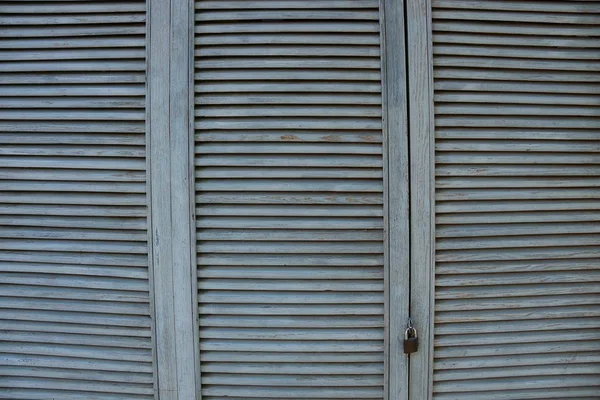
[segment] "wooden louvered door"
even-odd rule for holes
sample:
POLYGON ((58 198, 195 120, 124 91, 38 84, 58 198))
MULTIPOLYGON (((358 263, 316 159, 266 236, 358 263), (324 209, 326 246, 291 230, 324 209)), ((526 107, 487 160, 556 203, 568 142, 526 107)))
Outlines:
POLYGON ((35 1, 1 1, 0 6, 0 361, 0 399, 150 399, 154 398, 147 238, 145 136, 145 1, 35 1))
POLYGON ((399 0, 256 0, 152 0, 142 1, 0 1, 0 144, 0 398, 11 399, 328 399, 408 399, 408 358, 402 354, 401 334, 409 313, 409 257, 407 101, 403 2, 399 0))
MULTIPOLYGON (((598 235, 600 204, 600 2, 588 1, 493 1, 432 0, 432 60, 435 137, 435 276, 433 290, 433 364, 419 370, 423 374, 432 373, 433 400, 600 399, 600 239, 598 235)), ((427 113, 426 101, 409 106, 427 113)))
POLYGON ((391 2, 389 21, 394 22, 388 60, 395 83, 387 86, 393 97, 384 105, 385 92, 382 88, 382 13, 377 0, 249 1, 199 0, 195 2, 194 73, 195 191, 201 395, 207 399, 387 399, 407 398, 406 365, 397 340, 385 338, 407 313, 408 280, 401 281, 408 260, 407 243, 401 236, 407 233, 406 200, 406 151, 404 130, 402 3, 391 2), (386 224, 393 218, 396 223, 386 241, 386 224), (389 318, 388 298, 392 297, 395 318, 389 318), (395 193, 388 202, 387 175, 395 193), (389 147, 395 152, 393 160, 386 155, 389 147), (386 112, 392 124, 384 126, 386 112), (385 247, 394 242, 392 253, 385 247), (385 289, 393 281, 394 289, 385 289))

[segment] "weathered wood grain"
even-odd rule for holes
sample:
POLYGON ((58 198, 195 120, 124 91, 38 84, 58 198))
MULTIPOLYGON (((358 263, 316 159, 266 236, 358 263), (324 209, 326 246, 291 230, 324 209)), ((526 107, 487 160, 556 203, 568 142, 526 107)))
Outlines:
POLYGON ((411 399, 431 399, 433 379, 434 285, 434 253, 435 249, 434 192, 435 177, 434 168, 433 79, 431 9, 431 2, 426 0, 411 2, 407 2, 407 34, 408 84, 410 155, 410 207, 411 267, 410 272, 410 311, 413 321, 419 332, 420 342, 419 351, 410 356, 410 384, 409 391, 411 399))
POLYGON ((149 69, 148 84, 149 107, 148 111, 150 152, 149 156, 152 217, 151 224, 153 279, 153 302, 155 311, 158 397, 162 399, 193 399, 198 397, 196 386, 199 378, 198 363, 198 342, 196 318, 194 250, 190 241, 193 230, 192 208, 190 202, 192 188, 190 178, 193 170, 190 161, 190 141, 193 136, 189 129, 191 104, 189 95, 191 74, 191 26, 190 3, 184 0, 167 1, 149 1, 149 69))
POLYGON ((409 315, 410 260, 409 189, 408 114, 406 84, 409 73, 406 68, 406 28, 404 20, 405 1, 382 1, 382 53, 383 75, 382 82, 384 97, 383 107, 384 117, 384 141, 385 201, 385 222, 388 234, 386 244, 386 254, 387 276, 386 313, 388 317, 386 328, 388 374, 387 399, 392 400, 408 399, 408 358, 403 352, 403 335, 409 315))

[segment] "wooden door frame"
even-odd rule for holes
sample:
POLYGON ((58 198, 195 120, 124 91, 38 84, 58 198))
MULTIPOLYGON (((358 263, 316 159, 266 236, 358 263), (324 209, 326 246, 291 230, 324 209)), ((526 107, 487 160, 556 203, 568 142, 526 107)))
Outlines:
POLYGON ((431 0, 407 0, 406 13, 408 89, 410 168, 410 310, 411 316, 421 338, 419 351, 410 356, 409 377, 409 388, 410 400, 427 400, 432 398, 433 367, 434 317, 435 239, 435 148, 433 88, 433 68, 431 0))

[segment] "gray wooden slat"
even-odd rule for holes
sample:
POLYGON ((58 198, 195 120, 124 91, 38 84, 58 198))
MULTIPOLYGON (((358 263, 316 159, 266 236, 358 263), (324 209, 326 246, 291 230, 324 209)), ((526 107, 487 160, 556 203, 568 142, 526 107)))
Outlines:
MULTIPOLYGON (((371 91, 376 93, 380 90, 381 84, 380 70, 361 70, 357 71, 342 69, 293 70, 277 69, 265 71, 257 69, 245 71, 241 76, 237 70, 205 70, 198 71, 193 75, 199 84, 195 86, 195 92, 207 92, 213 95, 220 87, 221 91, 227 88, 223 83, 211 85, 211 81, 217 81, 236 80, 235 85, 240 85, 242 81, 251 81, 244 84, 251 88, 255 88, 255 91, 269 92, 268 88, 277 89, 282 90, 279 85, 272 85, 258 86, 274 80, 285 80, 290 89, 298 93, 304 84, 313 89, 307 91, 314 92, 319 87, 327 84, 327 80, 335 80, 338 88, 326 91, 330 93, 347 92, 358 92, 360 88, 371 88, 371 91), (291 81, 313 81, 294 85, 291 81), (353 85, 345 81, 354 81, 353 85), (260 82, 251 82, 256 80, 260 82)), ((342 38, 348 38, 345 34, 342 38)))
POLYGON ((216 46, 198 46, 195 51, 195 55, 199 57, 229 57, 252 56, 279 57, 294 56, 298 57, 303 56, 320 56, 357 57, 379 57, 379 50, 378 46, 353 45, 342 46, 344 45, 310 45, 304 44, 300 47, 285 45, 280 45, 272 44, 267 46, 261 45, 248 45, 240 46, 236 45, 216 46))
POLYGON ((371 0, 346 0, 340 1, 330 0, 326 2, 312 1, 308 2, 302 1, 280 1, 259 0, 247 1, 231 0, 225 1, 206 0, 195 2, 195 10, 218 10, 255 8, 258 9, 299 9, 303 8, 314 9, 323 8, 327 9, 336 8, 348 8, 352 9, 361 8, 368 8, 377 9, 378 5, 377 1, 371 0))
POLYGON ((76 38, 50 39, 12 39, 0 41, 0 49, 49 49, 74 48, 123 48, 134 47, 143 48, 145 44, 142 37, 137 37, 129 38, 126 36, 116 36, 116 37, 100 39, 76 38))
POLYGON ((241 10, 229 11, 221 11, 223 10, 213 11, 199 12, 194 15, 197 22, 206 21, 214 22, 217 21, 226 21, 267 20, 317 20, 360 20, 364 21, 373 20, 377 21, 379 18, 378 10, 363 10, 353 11, 350 3, 345 10, 331 10, 309 9, 308 11, 300 10, 263 10, 257 11, 247 8, 241 10))
MULTIPOLYGON (((600 21, 600 16, 596 13, 583 10, 578 13, 565 13, 543 12, 536 10, 527 9, 516 12, 505 7, 492 11, 480 8, 467 10, 463 9, 448 9, 435 7, 433 13, 433 18, 441 20, 447 19, 460 20, 491 21, 499 21, 516 22, 538 24, 544 23, 553 24, 568 24, 597 25, 600 21)), ((496 2, 497 7, 501 2, 496 2)))
MULTIPOLYGON (((538 95, 542 93, 551 93, 555 95, 577 94, 590 95, 597 95, 600 91, 600 85, 592 83, 541 82, 529 82, 530 76, 521 79, 517 74, 511 74, 510 71, 502 73, 495 71, 486 74, 479 71, 474 71, 472 75, 468 78, 462 75, 450 77, 455 79, 440 79, 435 81, 435 89, 442 93, 442 91, 464 91, 473 94, 485 94, 489 96, 492 91, 500 96, 505 95, 507 93, 517 92, 514 96, 520 95, 526 98, 527 94, 534 95, 538 95), (506 80, 506 82, 497 82, 496 80, 506 80), (479 78, 481 76, 488 80, 483 80, 479 78)), ((554 75, 557 79, 562 79, 562 75, 556 74, 554 71, 547 75, 554 75)), ((542 72, 538 77, 543 81, 544 75, 542 72)), ((441 73, 438 78, 446 78, 441 73)))
POLYGON ((254 303, 259 304, 267 300, 275 304, 347 304, 383 304, 383 294, 380 292, 354 293, 350 292, 344 293, 312 293, 312 291, 299 291, 282 296, 276 292, 268 292, 264 293, 247 290, 246 291, 236 290, 227 291, 223 290, 219 291, 215 290, 200 295, 199 299, 201 303, 230 303, 238 304, 242 299, 246 298, 245 303, 250 304, 254 303))
MULTIPOLYGON (((120 336, 128 337, 132 336, 142 338, 150 338, 150 331, 145 327, 134 327, 112 326, 93 325, 71 324, 66 324, 40 321, 10 320, 3 321, 3 328, 7 331, 32 332, 39 332, 40 327, 44 327, 44 332, 57 332, 63 334, 74 334, 97 335, 101 337, 120 336)), ((119 364, 131 364, 126 368, 133 372, 140 371, 146 371, 148 372, 152 370, 152 364, 143 365, 119 361, 119 364)), ((45 359, 56 359, 51 356, 32 356, 40 358, 41 362, 45 359)), ((83 359, 81 365, 88 365, 89 370, 90 362, 83 359)), ((6 362, 10 362, 5 358, 6 362)), ((56 367, 60 367, 56 363, 56 367)), ((70 360, 63 360, 66 362, 70 360)), ((19 357, 18 355, 13 357, 19 357)))
POLYGON ((600 68, 600 64, 597 60, 561 59, 542 59, 536 58, 532 59, 522 58, 500 57, 495 58, 491 57, 470 55, 463 56, 459 55, 439 55, 434 58, 434 64, 437 66, 452 67, 475 68, 498 68, 515 69, 538 70, 558 70, 567 71, 572 70, 586 72, 596 71, 600 68))
MULTIPOLYGON (((141 207, 98 206, 86 206, 76 207, 65 205, 44 205, 20 204, 1 204, 0 211, 3 215, 4 221, 7 221, 10 215, 30 215, 38 221, 45 219, 39 216, 79 216, 78 221, 85 225, 83 217, 87 216, 98 217, 112 217, 116 216, 123 217, 143 217, 145 210, 141 207)), ((145 226, 145 220, 137 219, 133 221, 127 221, 119 219, 120 226, 145 226), (132 223, 135 225, 128 225, 132 223)), ((110 219, 102 220, 92 219, 91 223, 99 223, 99 227, 110 225, 110 219)), ((67 221, 67 227, 69 218, 57 219, 54 221, 67 221)), ((28 217, 24 217, 22 221, 27 221, 28 217)), ((114 222, 112 226, 117 226, 114 222)))
MULTIPOLYGON (((568 329, 564 330, 552 330, 540 332, 521 332, 517 335, 510 333, 482 334, 456 335, 441 336, 437 338, 436 345, 441 347, 448 346, 466 345, 468 341, 473 346, 484 344, 503 343, 530 343, 553 342, 565 340, 566 341, 593 340, 596 336, 597 331, 591 329, 571 330, 568 329)), ((526 370, 522 371, 506 371, 510 373, 515 372, 522 374, 527 374, 526 370)), ((440 375, 451 374, 451 371, 440 371, 440 375)), ((559 371, 554 370, 554 375, 559 371)), ((549 369, 547 373, 553 373, 549 369)), ((566 368, 571 367, 568 364, 566 368)))
MULTIPOLYGON (((381 194, 364 194, 358 193, 346 194, 326 193, 328 194, 314 193, 303 193, 280 192, 276 194, 268 193, 257 193, 253 194, 245 193, 241 194, 237 193, 233 195, 225 192, 207 192, 196 194, 196 202, 199 204, 311 204, 315 205, 322 204, 338 204, 342 205, 357 204, 383 204, 383 200, 381 194)), ((17 199, 18 195, 13 198, 17 199)))
POLYGON ((322 267, 313 269, 298 267, 287 267, 284 271, 273 266, 258 268, 248 268, 232 266, 221 266, 219 267, 203 267, 198 270, 198 276, 206 279, 213 278, 241 278, 245 277, 257 279, 263 279, 267 280, 275 277, 279 277, 291 279, 357 279, 383 279, 383 272, 377 268, 349 267, 344 268, 330 267, 322 267))
MULTIPOLYGON (((334 33, 345 32, 354 33, 363 32, 378 33, 380 28, 376 17, 373 21, 357 20, 350 20, 344 21, 327 19, 303 21, 296 21, 290 18, 285 24, 275 21, 266 20, 262 21, 250 20, 247 22, 235 24, 219 23, 214 23, 209 20, 205 20, 202 24, 196 24, 195 29, 195 34, 214 33, 244 33, 295 32, 310 33, 314 32, 327 33, 334 33)), ((354 13, 355 17, 361 13, 354 13)))
MULTIPOLYGON (((126 268, 118 267, 112 267, 89 265, 85 266, 36 263, 12 263, 2 262, 2 268, 7 272, 21 272, 25 273, 78 275, 108 277, 120 277, 132 279, 139 279, 143 280, 148 278, 147 271, 141 268, 133 267, 126 268)), ((126 283, 130 284, 131 280, 126 283)))
POLYGON ((114 122, 112 121, 96 122, 92 120, 84 122, 70 121, 72 122, 46 121, 37 121, 33 122, 25 121, 16 121, 12 120, 8 122, 0 121, 0 132, 21 133, 25 132, 30 133, 123 133, 144 133, 144 124, 140 121, 124 121, 114 122))
POLYGON ((222 396, 226 398, 232 396, 244 398, 259 398, 263 399, 268 398, 276 398, 278 399, 286 397, 291 399, 300 398, 313 398, 318 399, 329 398, 377 399, 383 397, 383 390, 379 387, 343 388, 345 387, 313 387, 309 388, 301 387, 286 388, 276 387, 236 386, 211 386, 207 389, 202 389, 203 398, 211 399, 211 396, 222 396))
POLYGON ((369 94, 354 94, 350 96, 335 94, 289 94, 285 93, 277 94, 268 94, 259 93, 248 95, 229 95, 231 94, 198 96, 197 100, 197 104, 202 105, 231 105, 236 104, 243 105, 266 104, 293 104, 297 105, 308 104, 355 104, 359 101, 362 104, 381 104, 381 100, 378 96, 369 94))
MULTIPOLYGON (((527 23, 519 24, 511 23, 510 17, 505 21, 495 21, 492 23, 487 23, 482 21, 478 18, 470 20, 457 20, 453 19, 454 15, 450 12, 445 14, 451 19, 433 19, 433 31, 462 32, 479 32, 489 34, 534 35, 537 36, 584 36, 595 37, 600 36, 600 28, 593 24, 588 25, 568 24, 550 24, 536 21, 534 18, 537 13, 530 13, 529 16, 534 20, 527 23)), ((489 11, 479 11, 479 15, 489 13, 489 11)), ((509 13, 504 13, 505 16, 516 15, 509 13)), ((575 15, 572 19, 576 19, 578 15, 575 15)))
MULTIPOLYGON (((217 216, 215 217, 206 217, 200 214, 197 220, 196 226, 200 228, 227 229, 284 229, 287 227, 292 230, 301 229, 309 229, 312 231, 306 234, 309 238, 311 234, 320 235, 321 233, 312 230, 343 229, 349 230, 362 229, 380 229, 383 225, 379 216, 371 218, 351 218, 345 217, 331 218, 315 217, 311 218, 305 215, 297 217, 268 217, 248 218, 248 216, 230 217, 217 216), (289 228, 291 224, 294 228, 289 228)), ((374 235, 375 233, 364 232, 367 235, 374 235)), ((344 232, 338 232, 338 234, 344 235, 344 232)), ((262 233, 263 237, 265 237, 267 233, 262 233)))
MULTIPOLYGON (((70 60, 64 61, 57 57, 57 59, 51 60, 20 60, 2 63, 0 66, 0 72, 37 72, 41 73, 54 72, 77 71, 77 72, 93 70, 100 72, 115 71, 137 71, 142 72, 145 68, 144 61, 136 59, 132 60, 124 59, 119 59, 107 60, 99 64, 97 60, 70 60)), ((143 53, 139 53, 140 58, 144 57, 143 53)))
MULTIPOLYGON (((225 230, 205 231, 207 230, 198 231, 198 235, 202 235, 207 240, 232 241, 257 241, 261 240, 278 241, 302 241, 309 238, 315 241, 319 241, 327 242, 333 233, 337 235, 337 241, 354 240, 360 240, 361 236, 352 232, 341 232, 331 229, 329 230, 321 229, 317 232, 311 232, 308 234, 303 231, 293 231, 289 232, 284 230, 255 234, 252 230, 245 229, 232 231, 225 230)), ((384 237, 380 233, 374 232, 360 232, 364 235, 363 240, 380 240, 384 237)), ((32 234, 19 232, 23 235, 28 235, 35 236, 32 234)))
POLYGON ((1 12, 9 14, 45 14, 70 13, 84 14, 87 13, 140 13, 144 14, 146 10, 143 2, 129 1, 125 1, 105 4, 90 2, 68 2, 61 1, 51 2, 44 4, 39 4, 34 7, 28 4, 10 3, 2 5, 1 12))
POLYGON ((3 16, 0 13, 0 23, 5 26, 16 25, 33 25, 37 26, 44 25, 66 25, 89 24, 107 24, 130 23, 136 23, 145 22, 145 13, 126 13, 104 14, 99 13, 95 15, 89 14, 59 16, 54 14, 42 15, 21 14, 17 16, 3 16))
MULTIPOLYGON (((311 69, 331 68, 350 69, 376 69, 380 68, 379 60, 371 57, 355 57, 351 58, 341 57, 337 59, 333 57, 324 58, 311 58, 297 59, 292 56, 272 58, 267 58, 263 60, 248 56, 248 57, 234 57, 225 60, 217 59, 198 59, 195 63, 195 67, 201 69, 226 69, 255 68, 268 69, 272 68, 311 69)), ((584 69, 590 69, 595 65, 590 62, 590 66, 584 65, 584 69)), ((570 68, 574 66, 566 62, 570 68)))
MULTIPOLYGON (((538 71, 490 69, 472 70, 465 70, 458 68, 444 68, 440 67, 435 69, 434 74, 437 80, 444 78, 452 78, 472 80, 483 79, 488 80, 481 82, 489 84, 496 80, 504 80, 503 84, 513 88, 516 84, 511 81, 534 82, 542 81, 546 83, 537 87, 543 89, 545 85, 551 86, 550 82, 597 82, 600 78, 600 73, 593 72, 587 73, 583 73, 575 71, 553 71, 550 73, 545 73, 538 71)), ((564 85, 564 89, 575 88, 585 88, 585 85, 576 85, 571 83, 564 85)))
POLYGON ((491 178, 477 177, 471 178, 454 177, 450 178, 438 178, 437 183, 439 188, 535 188, 539 187, 544 188, 593 187, 597 187, 600 182, 598 178, 580 178, 576 177, 562 178, 552 178, 540 177, 524 178, 516 177, 512 178, 506 177, 497 177, 491 178))
POLYGON ((256 362, 260 360, 266 362, 296 363, 309 362, 317 363, 326 362, 350 362, 355 361, 378 362, 383 361, 383 356, 380 352, 348 353, 317 353, 303 352, 299 353, 289 352, 264 352, 257 357, 255 353, 242 351, 223 353, 208 350, 203 352, 202 357, 202 361, 213 362, 213 361, 224 362, 256 362))
POLYGON ((554 47, 591 48, 598 48, 597 39, 592 37, 581 37, 573 38, 561 36, 521 36, 504 34, 502 35, 491 35, 487 36, 468 33, 456 33, 445 32, 433 35, 435 41, 441 43, 468 44, 507 46, 510 45, 516 46, 545 47, 549 48, 554 47))
POLYGON ((152 379, 152 374, 124 372, 126 373, 109 373, 105 371, 83 371, 75 369, 53 369, 20 366, 16 367, 2 368, 1 370, 4 376, 25 376, 47 378, 78 379, 85 380, 115 382, 140 383, 151 383, 152 379))
POLYGON ((547 140, 593 140, 596 138, 594 129, 564 129, 558 130, 531 128, 504 129, 496 127, 470 128, 471 129, 457 128, 446 128, 440 127, 435 134, 441 139, 463 138, 468 139, 502 139, 507 140, 511 139, 522 140, 532 139, 547 140))
MULTIPOLYGON (((205 130, 196 134, 196 141, 201 142, 275 142, 284 141, 306 143, 382 143, 383 138, 381 133, 373 130, 332 132, 325 130, 314 130, 310 131, 294 130, 260 130, 226 131, 212 130, 214 131, 205 130)), ((0 140, 5 138, 1 133, 0 140)))
MULTIPOLYGON (((35 99, 20 99, 8 98, 0 99, 0 107, 9 108, 14 110, 18 116, 19 111, 15 109, 30 108, 48 108, 53 109, 74 107, 79 108, 91 109, 100 108, 104 109, 109 108, 115 109, 124 108, 143 108, 144 104, 143 100, 135 97, 109 98, 85 98, 73 96, 72 98, 62 99, 53 99, 49 98, 35 99)), ((57 112, 58 116, 60 116, 60 112, 57 112)))
POLYGON ((16 378, 2 379, 3 384, 5 383, 8 388, 34 388, 38 390, 54 389, 59 390, 77 390, 91 392, 112 392, 116 394, 120 393, 124 395, 131 394, 135 395, 140 394, 150 396, 153 394, 152 389, 144 385, 108 383, 100 382, 88 383, 73 381, 64 381, 60 379, 26 378, 16 378))
MULTIPOLYGON (((262 92, 269 93, 276 92, 296 92, 302 94, 307 92, 314 93, 326 92, 327 93, 350 93, 354 94, 369 93, 378 93, 381 89, 381 84, 377 82, 371 82, 371 74, 361 72, 353 74, 344 68, 344 74, 337 79, 346 79, 347 75, 353 76, 350 83, 344 81, 333 83, 330 81, 332 77, 330 73, 325 73, 324 70, 317 70, 308 74, 303 74, 308 77, 306 78, 314 82, 306 83, 302 82, 298 83, 291 82, 287 82, 285 90, 280 83, 262 82, 264 71, 259 74, 254 74, 252 69, 247 75, 240 76, 240 81, 245 77, 249 80, 257 80, 257 82, 238 82, 234 84, 226 84, 226 82, 218 84, 208 81, 209 77, 214 77, 216 81, 222 78, 236 79, 232 76, 224 76, 218 71, 206 77, 207 81, 195 86, 195 91, 205 93, 228 93, 243 89, 245 93, 262 92), (366 82, 354 82, 362 78, 361 74, 366 82)), ((279 71, 271 75, 272 79, 285 80, 296 74, 296 70, 292 70, 283 76, 279 71)), ((304 75, 301 73, 296 76, 300 76, 304 75)))
POLYGON ((335 341, 323 340, 305 341, 307 340, 287 341, 279 340, 275 341, 271 340, 248 340, 230 341, 211 338, 202 342, 201 346, 201 350, 208 351, 221 351, 225 357, 227 352, 223 352, 224 349, 230 349, 230 353, 240 351, 247 352, 251 350, 278 354, 294 354, 303 353, 313 355, 317 355, 321 353, 338 355, 338 353, 354 353, 360 355, 363 353, 371 353, 375 352, 382 353, 384 347, 383 340, 364 340, 358 341, 336 340, 335 341))
POLYGON ((144 121, 144 111, 140 110, 132 111, 120 110, 116 108, 110 111, 106 110, 93 110, 70 109, 67 111, 59 110, 41 110, 36 108, 29 110, 0 110, 0 120, 45 120, 49 121, 56 120, 92 120, 101 121, 105 120, 144 121))
POLYGON ((585 49, 573 48, 565 46, 559 50, 555 49, 540 48, 490 46, 451 44, 439 43, 434 50, 434 55, 453 55, 474 56, 491 57, 514 58, 526 58, 562 60, 564 59, 569 60, 573 59, 582 60, 597 60, 599 57, 597 51, 585 49))
MULTIPOLYGON (((241 34, 214 34, 195 38, 195 44, 207 46, 222 45, 239 45, 243 46, 252 45, 284 45, 314 43, 321 45, 378 45, 380 40, 379 36, 374 34, 362 33, 350 34, 352 33, 340 34, 315 34, 295 33, 281 34, 264 33, 262 34, 249 35, 241 34)), ((322 3, 312 3, 317 5, 322 3)))
POLYGON ((575 295, 571 296, 545 296, 541 301, 537 298, 533 297, 525 297, 518 300, 520 301, 507 301, 507 299, 491 299, 477 300, 471 299, 468 301, 454 300, 440 301, 437 306, 437 310, 441 312, 452 310, 492 310, 509 308, 513 309, 532 308, 549 308, 565 306, 587 306, 595 304, 595 300, 593 295, 575 295))
MULTIPOLYGON (((283 105, 273 106, 263 106, 257 105, 249 106, 239 105, 219 106, 203 105, 201 108, 195 111, 195 116, 200 118, 219 117, 281 117, 290 118, 298 116, 329 117, 366 117, 381 117, 381 108, 376 106, 367 105, 355 106, 332 105, 323 110, 323 106, 303 105, 296 105, 287 107, 283 105)), ((2 118, 2 113, 0 113, 0 118, 2 118)))
MULTIPOLYGON (((494 102, 504 105, 511 104, 520 104, 545 105, 545 104, 566 106, 570 105, 591 106, 597 105, 597 96, 591 95, 551 94, 539 94, 523 95, 523 93, 512 94, 508 93, 494 93, 494 102)), ((438 103, 481 103, 489 101, 489 94, 485 93, 461 92, 440 92, 435 99, 438 103)))
POLYGON ((262 217, 273 216, 278 216, 297 217, 302 216, 311 217, 337 217, 341 216, 346 217, 382 217, 383 211, 380 207, 367 205, 363 206, 357 205, 346 206, 342 205, 330 206, 275 205, 266 206, 264 205, 199 205, 196 210, 197 214, 205 216, 219 215, 220 216, 258 216, 262 217))
POLYGON ((91 230, 75 229, 65 230, 37 228, 30 228, 13 227, 9 228, 0 228, 0 237, 5 238, 25 238, 36 239, 41 238, 56 239, 107 240, 145 241, 144 232, 129 231, 113 232, 108 232, 97 230, 91 230), (12 236, 9 232, 13 232, 12 236))
MULTIPOLYGON (((16 38, 41 37, 45 38, 56 37, 74 38, 79 37, 90 36, 123 35, 127 34, 144 35, 145 31, 145 27, 143 23, 131 24, 117 24, 113 25, 107 22, 107 24, 89 25, 74 25, 64 26, 53 24, 43 25, 25 25, 15 26, 5 25, 0 28, 0 32, 6 37, 16 38)), ((28 7, 35 9, 32 5, 28 7)))
POLYGON ((436 8, 457 9, 493 10, 508 11, 538 11, 568 13, 600 13, 600 6, 594 2, 582 1, 568 1, 564 2, 542 1, 534 1, 522 0, 513 2, 509 1, 485 0, 487 1, 465 0, 432 0, 432 6, 436 8))
MULTIPOLYGON (((15 84, 54 84, 77 83, 81 84, 108 83, 140 83, 145 81, 145 77, 139 74, 133 73, 114 73, 108 74, 93 72, 87 72, 85 73, 55 74, 35 73, 37 74, 15 73, 0 77, 0 84, 4 85, 15 84)), ((100 90, 107 90, 116 89, 116 84, 109 87, 95 87, 100 90)), ((139 89, 137 86, 129 86, 128 89, 132 90, 139 89)), ((70 90, 75 90, 76 86, 72 86, 70 90)), ((37 90, 42 90, 38 86, 37 90)), ((8 88, 4 87, 2 88, 8 90, 8 88)))
MULTIPOLYGON (((375 169, 363 169, 359 170, 348 168, 311 168, 295 170, 291 170, 286 168, 271 169, 267 172, 259 168, 245 168, 225 167, 223 168, 198 168, 195 174, 196 178, 202 178, 206 179, 213 178, 305 178, 338 178, 342 179, 365 178, 370 178, 377 179, 382 177, 382 171, 375 169)), ((0 169, 0 178, 2 173, 0 169)))
POLYGON ((145 182, 145 174, 141 171, 136 172, 110 171, 93 171, 87 170, 83 172, 81 171, 68 170, 48 171, 43 169, 39 170, 31 170, 24 172, 11 168, 0 168, 0 180, 13 180, 17 179, 43 181, 43 180, 62 181, 138 181, 145 182))
POLYGON ((26 388, 22 389, 7 389, 6 393, 15 399, 26 400, 33 398, 47 400, 53 400, 59 397, 70 400, 79 400, 82 392, 87 399, 94 395, 97 399, 109 400, 136 400, 143 399, 145 395, 137 395, 122 393, 115 394, 113 393, 102 393, 85 391, 79 390, 74 393, 71 391, 48 389, 26 388))
POLYGON ((483 115, 491 117, 496 115, 503 116, 522 116, 526 117, 530 116, 541 117, 548 116, 559 117, 590 116, 592 117, 596 115, 596 111, 595 107, 576 106, 565 105, 553 106, 539 104, 537 105, 510 105, 502 104, 498 105, 492 104, 479 104, 475 105, 458 103, 453 105, 441 104, 436 107, 436 113, 441 116, 444 115, 454 115, 458 114, 469 115, 483 115))
MULTIPOLYGON (((143 88, 139 84, 99 86, 94 81, 94 84, 82 84, 79 82, 74 82, 77 84, 66 85, 61 83, 61 75, 57 74, 47 78, 49 82, 32 80, 32 83, 38 83, 49 84, 44 86, 16 85, 10 85, 3 86, 3 97, 17 96, 26 97, 21 100, 28 100, 26 96, 37 97, 50 96, 53 98, 44 100, 63 100, 61 96, 70 97, 81 97, 100 96, 109 99, 115 96, 143 96, 144 94, 143 88), (53 97, 60 97, 56 99, 53 97)), ((142 104, 135 108, 144 108, 142 104)), ((118 101, 119 97, 112 100, 118 101)))

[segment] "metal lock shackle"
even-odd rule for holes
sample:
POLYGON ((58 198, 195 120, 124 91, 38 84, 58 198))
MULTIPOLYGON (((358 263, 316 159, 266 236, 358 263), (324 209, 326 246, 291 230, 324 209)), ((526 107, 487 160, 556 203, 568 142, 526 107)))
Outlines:
POLYGON ((414 338, 418 339, 418 334, 416 328, 412 327, 410 327, 406 329, 404 335, 404 339, 407 340, 410 338, 414 338))

